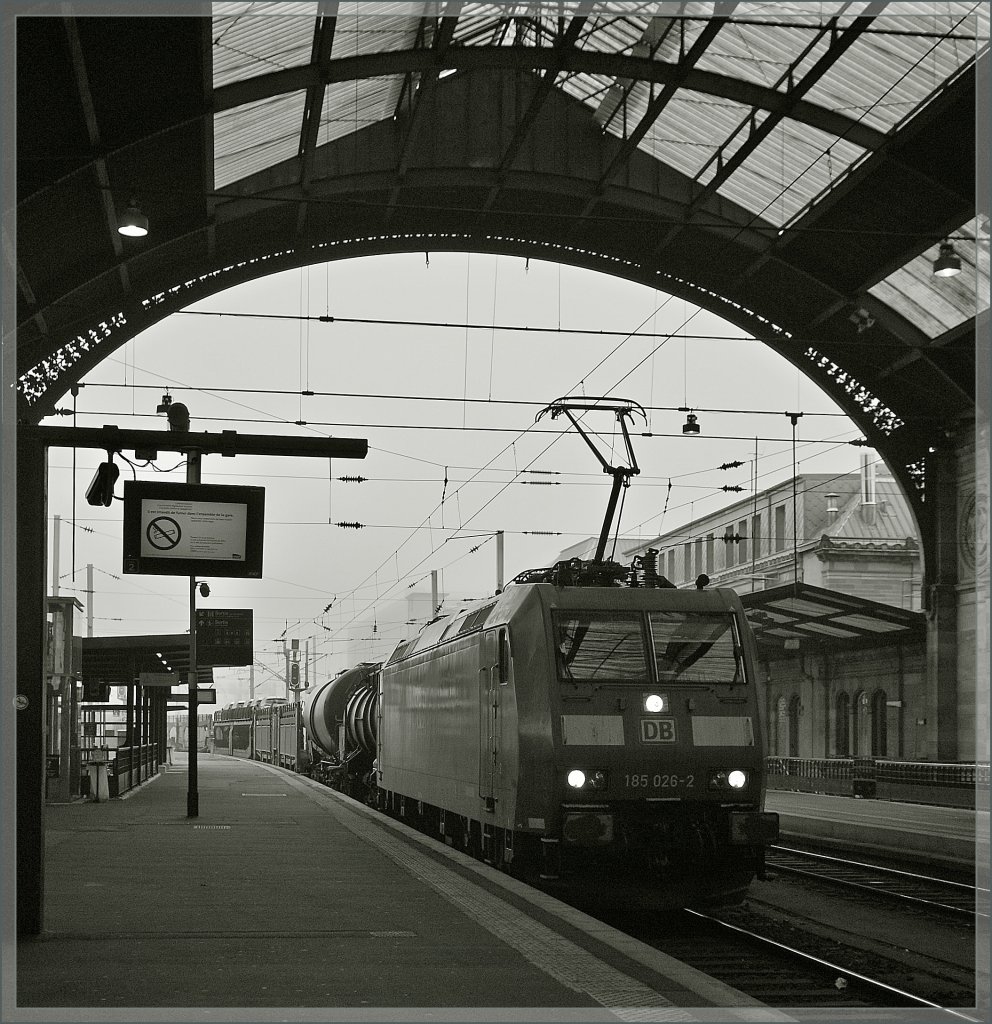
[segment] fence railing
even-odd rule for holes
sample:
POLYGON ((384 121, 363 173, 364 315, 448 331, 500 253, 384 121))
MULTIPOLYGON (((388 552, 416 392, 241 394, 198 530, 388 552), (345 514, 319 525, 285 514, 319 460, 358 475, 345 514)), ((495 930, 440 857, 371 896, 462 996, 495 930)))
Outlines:
POLYGON ((108 779, 109 794, 111 798, 117 797, 151 777, 157 771, 158 757, 157 744, 144 744, 139 746, 118 748, 109 764, 108 779))
POLYGON ((795 758, 778 756, 766 758, 767 787, 771 789, 813 792, 939 805, 989 808, 990 765, 984 763, 905 762, 870 758, 795 758))

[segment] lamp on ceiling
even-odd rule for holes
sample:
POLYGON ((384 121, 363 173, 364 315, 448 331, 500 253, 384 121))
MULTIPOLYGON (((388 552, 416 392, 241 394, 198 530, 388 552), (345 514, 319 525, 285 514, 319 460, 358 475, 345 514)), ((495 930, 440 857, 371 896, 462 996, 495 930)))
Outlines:
POLYGON ((961 272, 961 261, 955 250, 953 243, 949 241, 945 241, 940 244, 939 257, 933 262, 933 276, 948 277, 955 276, 961 272))
POLYGON ((131 202, 121 218, 118 227, 118 233, 130 237, 142 237, 148 234, 149 226, 148 218, 143 214, 137 205, 136 200, 132 197, 131 202))
POLYGON ((700 432, 700 428, 697 421, 697 417, 693 412, 688 412, 685 424, 682 427, 682 433, 685 435, 698 435, 700 432))

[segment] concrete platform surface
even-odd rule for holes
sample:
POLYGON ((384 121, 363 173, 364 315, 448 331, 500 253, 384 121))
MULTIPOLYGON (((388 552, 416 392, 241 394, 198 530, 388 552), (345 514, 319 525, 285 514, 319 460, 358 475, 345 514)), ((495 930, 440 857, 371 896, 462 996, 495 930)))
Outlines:
POLYGON ((701 1021, 790 1019, 601 923, 313 782, 260 763, 201 753, 198 759, 199 816, 187 818, 187 774, 184 759, 122 799, 47 807, 44 935, 20 941, 16 950, 16 996, 5 983, 2 1021, 344 1020, 701 1021))
POLYGON ((779 813, 783 840, 793 837, 811 839, 869 853, 883 853, 929 865, 968 869, 989 863, 989 811, 967 809, 768 789, 765 802, 766 809, 779 813))

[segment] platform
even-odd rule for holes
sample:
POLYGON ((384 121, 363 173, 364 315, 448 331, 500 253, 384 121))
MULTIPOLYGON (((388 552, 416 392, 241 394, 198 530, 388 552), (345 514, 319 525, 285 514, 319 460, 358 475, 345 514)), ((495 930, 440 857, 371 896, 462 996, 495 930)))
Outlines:
POLYGON ((921 863, 966 870, 989 863, 989 812, 968 809, 768 789, 765 801, 766 809, 779 813, 782 839, 803 838, 866 853, 882 853, 921 863))
POLYGON ((122 799, 54 806, 46 809, 45 930, 40 938, 20 941, 17 955, 16 1006, 4 1006, 5 1021, 174 1020, 567 1020, 571 1021, 786 1020, 791 1019, 557 901, 314 783, 260 763, 202 753, 198 759, 199 816, 187 818, 185 758, 122 799))

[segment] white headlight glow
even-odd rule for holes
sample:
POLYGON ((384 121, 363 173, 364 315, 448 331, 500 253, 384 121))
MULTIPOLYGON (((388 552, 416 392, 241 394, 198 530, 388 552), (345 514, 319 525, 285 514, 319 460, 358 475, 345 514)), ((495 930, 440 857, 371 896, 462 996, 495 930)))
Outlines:
POLYGON ((586 779, 585 773, 577 769, 573 769, 568 773, 567 780, 569 785, 574 788, 579 789, 585 785, 586 779))
POLYGON ((727 777, 727 781, 731 788, 740 789, 745 786, 747 779, 745 772, 738 770, 732 770, 727 777))
POLYGON ((665 704, 664 699, 661 695, 655 694, 648 694, 644 700, 644 707, 647 712, 654 713, 663 712, 665 704))

